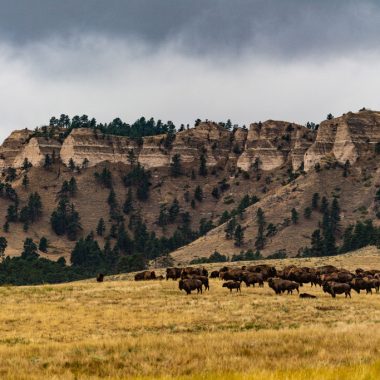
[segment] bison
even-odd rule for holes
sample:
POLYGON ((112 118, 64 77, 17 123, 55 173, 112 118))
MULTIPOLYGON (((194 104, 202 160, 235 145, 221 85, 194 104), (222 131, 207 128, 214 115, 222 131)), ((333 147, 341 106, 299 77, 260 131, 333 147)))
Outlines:
POLYGON ((241 292, 241 283, 238 281, 227 281, 221 286, 228 288, 232 293, 232 289, 236 289, 237 292, 241 292))
POLYGON ((209 290, 209 280, 207 276, 195 275, 182 275, 182 279, 197 279, 201 281, 205 288, 205 290, 209 290))
POLYGON ((156 279, 156 276, 154 271, 142 271, 144 272, 140 272, 135 275, 135 281, 141 281, 152 280, 156 279))
POLYGON ((241 277, 243 281, 246 285, 248 287, 251 285, 255 286, 255 284, 259 284, 259 287, 263 287, 264 285, 263 277, 261 273, 244 272, 241 277))
POLYGON ((180 278, 181 277, 181 273, 182 269, 180 268, 174 267, 172 268, 167 268, 166 271, 166 280, 171 279, 176 280, 180 278))
POLYGON ((313 299, 318 298, 314 295, 312 295, 308 293, 302 293, 298 296, 301 298, 311 298, 313 299))
POLYGON ((100 273, 100 275, 99 273, 96 279, 97 283, 98 281, 99 283, 104 281, 104 274, 100 273))
POLYGON ((274 290, 276 294, 280 294, 285 292, 286 290, 288 294, 293 294, 293 290, 297 290, 297 293, 299 293, 299 283, 293 281, 280 279, 281 278, 269 278, 268 281, 268 285, 274 290))
POLYGON ((197 290, 197 293, 202 293, 202 281, 197 279, 192 279, 181 279, 179 282, 179 288, 182 292, 184 289, 187 295, 191 294, 191 291, 196 290, 197 290))
POLYGON ((210 275, 210 278, 219 278, 219 271, 215 270, 216 271, 212 271, 210 275))
POLYGON ((260 264, 262 265, 249 266, 245 269, 250 272, 261 273, 263 277, 264 280, 266 280, 271 277, 273 277, 277 275, 277 271, 276 271, 275 267, 267 265, 268 264, 260 264))
POLYGON ((330 294, 334 299, 336 296, 336 294, 345 294, 345 298, 350 297, 351 299, 351 287, 349 284, 336 282, 330 281, 332 282, 325 282, 323 285, 323 290, 324 292, 330 294))

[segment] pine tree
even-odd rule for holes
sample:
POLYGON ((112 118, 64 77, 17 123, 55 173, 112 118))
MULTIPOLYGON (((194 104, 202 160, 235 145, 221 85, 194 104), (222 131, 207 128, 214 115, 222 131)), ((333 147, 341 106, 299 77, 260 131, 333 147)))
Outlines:
POLYGON ((327 198, 324 196, 323 195, 321 202, 320 210, 323 214, 324 213, 328 211, 329 204, 327 198))
POLYGON ((45 169, 50 169, 50 168, 52 165, 52 160, 49 154, 46 154, 45 156, 44 165, 43 165, 45 169))
POLYGON ((347 177, 349 173, 350 164, 349 160, 346 160, 345 164, 344 165, 343 173, 343 177, 347 177))
POLYGON ((304 216, 306 219, 310 219, 312 214, 312 209, 310 207, 306 207, 304 210, 304 216))
POLYGON ((180 154, 176 154, 172 157, 172 161, 170 165, 171 175, 174 177, 179 177, 182 173, 181 162, 181 158, 180 154))
POLYGON ((126 199, 123 206, 123 212, 127 215, 129 215, 133 210, 133 201, 132 190, 130 187, 128 190, 126 199))
POLYGON ((68 166, 70 170, 70 171, 74 172, 76 168, 75 162, 74 162, 73 158, 70 158, 68 166))
POLYGON ((319 228, 312 233, 311 240, 311 256, 322 256, 323 254, 323 240, 319 228))
POLYGON ((23 177, 22 184, 23 188, 26 190, 28 189, 29 183, 29 179, 27 174, 26 173, 23 177))
POLYGON ((32 167, 32 165, 29 161, 28 158, 25 158, 22 165, 21 169, 23 170, 27 170, 32 167))
POLYGON ((231 218, 228 222, 225 229, 225 238, 229 240, 233 238, 235 229, 236 227, 236 220, 235 218, 231 218))
POLYGON ((48 251, 48 241, 46 237, 42 237, 40 240, 38 249, 42 252, 47 253, 48 251))
POLYGON ((37 246, 33 241, 31 238, 27 238, 24 242, 23 253, 22 251, 21 257, 22 259, 29 260, 34 260, 38 258, 39 256, 38 252, 37 251, 37 246))
POLYGON ((294 208, 292 208, 291 213, 291 219, 293 224, 297 224, 298 222, 299 216, 297 210, 294 208))
POLYGON ((136 161, 136 157, 133 149, 129 149, 127 155, 127 159, 130 165, 133 166, 135 165, 136 161))
POLYGON ((256 220, 258 225, 258 232, 257 237, 255 242, 255 246, 257 250, 261 250, 264 248, 265 244, 264 228, 266 223, 265 222, 265 215, 262 209, 258 208, 256 216, 256 220))
POLYGON ((10 232, 9 231, 9 223, 7 220, 3 226, 3 231, 6 233, 10 232))
POLYGON ((337 198, 334 198, 332 203, 331 208, 330 220, 332 233, 335 234, 338 229, 339 231, 340 213, 340 209, 339 205, 338 200, 337 198))
POLYGON ((207 169, 207 162, 205 154, 201 154, 200 158, 199 175, 204 176, 206 176, 208 172, 207 169))
POLYGON ((157 222, 159 226, 164 227, 169 223, 169 216, 167 210, 166 204, 162 204, 160 207, 160 210, 158 220, 157 222))
POLYGON ((180 206, 178 200, 175 198, 172 203, 168 210, 169 216, 169 222, 171 223, 175 222, 176 219, 180 211, 180 206))
POLYGON ((68 188, 70 196, 73 197, 76 195, 78 189, 77 187, 77 183, 75 178, 73 177, 72 176, 68 184, 68 188))
POLYGON ((0 237, 0 259, 2 263, 5 257, 5 251, 8 245, 7 239, 4 237, 0 237))
POLYGON ((237 224, 234 234, 235 243, 234 241, 235 246, 240 247, 242 246, 244 239, 244 231, 240 224, 237 224))
POLYGON ((202 202, 203 198, 203 193, 202 188, 198 185, 195 189, 194 193, 194 197, 197 201, 202 202))
POLYGON ((218 225, 224 224, 226 222, 230 219, 230 215, 228 211, 226 209, 222 214, 219 220, 218 225))
POLYGON ((98 223, 96 230, 98 236, 104 236, 104 234, 106 230, 105 222, 103 218, 101 218, 98 223))
POLYGON ((319 193, 314 193, 312 199, 311 206, 313 210, 316 210, 318 208, 319 204, 319 197, 320 199, 319 193))

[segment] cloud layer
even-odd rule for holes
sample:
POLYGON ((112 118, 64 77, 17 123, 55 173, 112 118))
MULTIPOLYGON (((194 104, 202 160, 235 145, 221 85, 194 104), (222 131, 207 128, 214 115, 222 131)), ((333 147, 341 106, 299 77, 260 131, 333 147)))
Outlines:
POLYGON ((32 128, 47 122, 50 116, 61 114, 87 114, 104 122, 119 117, 131 122, 142 115, 182 123, 192 123, 198 117, 220 121, 229 118, 240 124, 272 118, 304 123, 309 120, 318 122, 328 113, 338 114, 363 107, 379 108, 377 90, 380 83, 379 51, 380 9, 376 2, 271 0, 261 1, 156 1, 73 1, 35 0, 33 10, 26 0, 14 2, 0 1, 3 11, 0 15, 0 141, 13 129, 32 128))

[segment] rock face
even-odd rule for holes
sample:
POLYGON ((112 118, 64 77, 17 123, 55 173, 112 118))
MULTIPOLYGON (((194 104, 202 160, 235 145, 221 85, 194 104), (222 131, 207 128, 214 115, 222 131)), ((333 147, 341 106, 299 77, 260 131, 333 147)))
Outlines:
POLYGON ((130 149, 134 150, 137 146, 134 142, 127 138, 118 136, 106 136, 102 134, 98 134, 90 129, 74 129, 68 137, 64 141, 60 152, 60 156, 63 163, 67 164, 72 158, 76 164, 81 165, 86 158, 88 161, 88 166, 94 166, 101 162, 107 161, 115 163, 117 162, 128 163, 128 152, 130 149))
POLYGON ((304 161, 306 171, 311 169, 325 157, 329 156, 343 164, 348 160, 350 164, 354 164, 360 156, 365 156, 367 152, 373 152, 374 145, 380 141, 380 112, 368 111, 362 111, 358 113, 348 113, 338 118, 322 122, 319 127, 315 143, 309 148, 305 154, 304 161))
POLYGON ((248 171, 254 166, 258 166, 261 170, 269 171, 287 164, 297 171, 303 164, 305 170, 309 170, 326 157, 332 158, 343 164, 348 160, 352 164, 367 152, 380 140, 380 112, 362 111, 358 113, 348 113, 340 117, 322 122, 317 132, 312 131, 300 125, 286 122, 269 120, 262 123, 252 123, 248 129, 239 128, 230 132, 214 122, 204 122, 194 128, 181 131, 176 134, 174 141, 168 144, 165 135, 145 137, 140 143, 127 137, 104 135, 91 129, 74 129, 62 143, 56 138, 33 137, 33 132, 28 130, 14 131, 4 142, 0 149, 0 168, 12 167, 19 168, 26 157, 35 166, 42 165, 46 154, 59 156, 64 164, 68 164, 71 158, 79 166, 86 160, 89 167, 106 161, 114 163, 129 163, 128 154, 132 150, 138 162, 146 168, 168 167, 174 155, 180 154, 182 164, 190 166, 198 163, 202 154, 206 156, 208 166, 226 167, 226 165, 248 171))
POLYGON ((0 148, 0 168, 2 169, 8 167, 14 167, 14 161, 16 157, 23 149, 25 144, 28 140, 32 134, 32 132, 26 129, 12 132, 10 136, 5 140, 3 144, 0 148))
POLYGON ((255 123, 250 126, 245 144, 244 151, 239 158, 237 164, 242 169, 248 171, 252 166, 256 162, 262 170, 273 170, 283 165, 289 160, 292 166, 295 170, 301 166, 303 159, 303 155, 307 149, 313 142, 313 133, 304 127, 296 124, 278 121, 269 120, 263 123, 255 123))

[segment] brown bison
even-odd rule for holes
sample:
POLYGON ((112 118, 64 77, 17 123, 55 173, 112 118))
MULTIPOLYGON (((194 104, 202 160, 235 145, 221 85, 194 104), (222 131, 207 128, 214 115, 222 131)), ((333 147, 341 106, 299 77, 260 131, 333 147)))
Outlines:
POLYGON ((174 267, 172 268, 167 268, 166 271, 166 280, 171 279, 176 280, 180 278, 181 277, 181 273, 182 269, 180 268, 174 267))
POLYGON ((135 281, 143 281, 152 280, 156 279, 156 276, 154 271, 142 271, 144 272, 140 272, 135 275, 135 281))
POLYGON ((221 286, 228 288, 232 293, 232 289, 236 289, 237 292, 241 292, 241 283, 238 281, 227 281, 221 286))
POLYGON ((202 281, 197 279, 181 279, 179 282, 179 288, 182 292, 184 289, 187 295, 191 294, 191 291, 196 290, 197 290, 197 293, 202 293, 202 281))
POLYGON ((351 288, 354 289, 359 295, 361 290, 365 290, 367 295, 368 293, 372 294, 372 288, 374 288, 378 291, 379 284, 377 279, 374 279, 375 280, 367 278, 363 278, 357 277, 353 279, 352 279, 350 283, 351 288))
POLYGON ((314 295, 312 295, 308 293, 302 293, 298 296, 301 298, 311 298, 313 299, 318 298, 314 295))
POLYGON ((293 290, 297 290, 297 293, 299 293, 299 287, 300 285, 296 282, 288 280, 284 280, 279 278, 269 278, 268 281, 268 286, 274 290, 276 294, 280 294, 285 292, 286 290, 288 295, 289 294, 293 294, 293 290))
POLYGON ((255 286, 255 284, 259 284, 259 287, 263 287, 264 286, 263 275, 260 273, 244 272, 241 277, 243 282, 245 283, 248 288, 251 285, 255 286))
POLYGON ((194 275, 207 276, 208 278, 208 271, 204 268, 199 268, 189 267, 185 267, 187 268, 183 268, 181 274, 181 278, 183 278, 187 275, 194 275))
POLYGON ((336 294, 345 294, 345 298, 350 297, 351 299, 351 287, 349 284, 336 282, 330 281, 332 282, 325 282, 323 285, 323 290, 324 292, 330 294, 334 299, 336 296, 336 294))
POLYGON ((205 290, 209 290, 209 281, 208 277, 199 275, 182 275, 182 279, 197 279, 201 281, 205 288, 205 290))
POLYGON ((242 276, 244 272, 240 269, 231 269, 231 270, 224 272, 220 272, 220 279, 228 281, 228 280, 235 281, 240 281, 242 280, 242 276))
POLYGON ((349 283, 354 277, 354 275, 347 271, 338 271, 340 272, 335 272, 328 274, 324 274, 320 275, 320 279, 322 284, 326 282, 332 282, 349 283))
POLYGON ((266 264, 260 264, 262 265, 249 266, 245 269, 250 272, 261 273, 263 277, 264 280, 266 280, 271 277, 275 277, 277 274, 276 268, 272 266, 270 266, 266 264))
POLYGON ((98 281, 99 283, 104 281, 104 274, 100 273, 100 275, 99 273, 96 279, 97 283, 98 281))
POLYGON ((210 275, 210 278, 219 278, 219 271, 215 270, 216 271, 212 271, 210 275))

